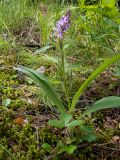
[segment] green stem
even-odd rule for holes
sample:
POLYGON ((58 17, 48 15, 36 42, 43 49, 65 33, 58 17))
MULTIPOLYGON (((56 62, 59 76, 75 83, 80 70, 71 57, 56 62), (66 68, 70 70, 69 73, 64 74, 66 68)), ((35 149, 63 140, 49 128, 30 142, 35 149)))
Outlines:
POLYGON ((61 60, 62 70, 61 79, 62 81, 63 79, 64 89, 65 87, 65 92, 68 103, 68 107, 70 107, 70 100, 68 95, 68 91, 67 78, 65 70, 65 57, 62 45, 62 41, 60 39, 59 43, 61 51, 61 57, 62 55, 61 60))

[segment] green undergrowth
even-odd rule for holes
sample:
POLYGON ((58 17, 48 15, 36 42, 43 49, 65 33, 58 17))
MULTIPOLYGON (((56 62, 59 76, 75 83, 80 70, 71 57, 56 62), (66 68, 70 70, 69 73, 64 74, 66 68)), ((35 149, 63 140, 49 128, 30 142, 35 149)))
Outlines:
MULTIPOLYGON (((99 150, 99 146, 98 149, 96 144, 102 143, 100 144, 109 143, 112 136, 118 133, 117 131, 113 131, 113 129, 107 129, 103 135, 103 131, 99 129, 98 133, 96 133, 97 138, 95 144, 91 142, 94 138, 92 134, 90 138, 90 133, 94 132, 90 126, 90 122, 89 120, 89 125, 83 126, 86 128, 81 128, 81 130, 80 131, 76 130, 77 135, 74 135, 74 140, 77 139, 77 143, 78 149, 71 155, 65 153, 61 154, 58 154, 59 149, 61 145, 61 144, 70 143, 70 139, 64 139, 65 133, 62 133, 61 130, 51 128, 45 124, 44 124, 45 125, 40 127, 41 123, 43 124, 44 122, 38 122, 37 120, 37 116, 30 115, 24 114, 26 115, 22 115, 21 121, 27 119, 28 123, 23 123, 19 121, 16 117, 19 115, 18 110, 14 111, 10 109, 6 110, 2 110, 0 111, 1 115, 0 124, 1 122, 0 129, 0 138, 1 136, 0 144, 6 148, 4 150, 1 146, 0 153, 1 160, 4 159, 8 160, 12 158, 11 157, 6 151, 6 150, 10 152, 15 158, 16 159, 25 160, 26 158, 31 160, 34 159, 45 159, 52 156, 54 160, 55 159, 58 160, 62 158, 65 159, 69 158, 80 159, 82 160, 83 158, 87 157, 87 159, 93 159, 97 157, 99 158, 99 154, 98 156, 95 151, 99 150), (88 131, 89 137, 87 134, 88 131), (33 119, 35 118, 36 120, 33 119)), ((43 116, 44 115, 39 115, 39 117, 43 116)), ((110 148, 113 145, 109 145, 110 148)), ((23 103, 22 106, 23 108, 23 103)), ((91 124, 92 126, 92 121, 91 124)))
MULTIPOLYGON (((20 0, 6 1, 0 1, 0 87, 0 160, 56 160, 65 160, 69 159, 76 160, 91 160, 106 159, 118 160, 119 140, 114 138, 118 138, 120 126, 119 123, 119 109, 112 109, 108 111, 97 112, 90 117, 83 118, 84 124, 81 124, 80 128, 76 126, 71 136, 64 130, 50 127, 47 122, 51 119, 58 118, 58 113, 51 106, 53 105, 43 91, 32 80, 21 73, 17 72, 14 68, 20 66, 28 67, 41 72, 41 67, 44 68, 44 75, 48 77, 50 81, 55 87, 59 95, 62 99, 63 103, 66 103, 66 98, 62 89, 60 79, 61 74, 59 65, 60 53, 55 43, 56 39, 51 39, 52 30, 56 22, 65 12, 68 7, 72 10, 71 21, 71 26, 64 38, 63 48, 66 59, 65 63, 66 71, 69 75, 70 99, 88 76, 105 60, 119 53, 120 45, 119 34, 119 14, 117 11, 115 5, 113 8, 96 6, 82 6, 81 1, 67 1, 58 2, 54 0, 50 1, 44 1, 20 0), (9 103, 5 106, 3 102, 9 98, 9 103), (48 50, 41 50, 42 47, 50 47, 48 50), (73 149, 69 148, 72 143, 73 149)), ((114 65, 103 73, 92 83, 81 97, 76 107, 74 118, 78 119, 82 111, 96 100, 107 96, 118 95, 119 97, 119 84, 120 80, 115 74, 116 66, 114 65)), ((119 67, 119 61, 117 65, 119 67)))
MULTIPOLYGON (((20 64, 32 67, 35 69, 39 68, 41 65, 45 66, 48 70, 47 75, 53 76, 55 71, 49 72, 49 68, 53 65, 55 70, 53 62, 45 60, 44 55, 34 55, 27 51, 23 49, 22 53, 18 48, 18 51, 12 53, 12 57, 8 57, 5 53, 1 54, 2 58, 1 68, 0 75, 0 83, 1 103, 5 98, 10 98, 11 102, 9 106, 4 107, 0 104, 0 138, 0 156, 1 160, 5 159, 8 160, 12 159, 11 154, 15 159, 22 160, 26 160, 26 158, 30 160, 35 159, 39 159, 44 160, 51 157, 56 160, 62 159, 66 159, 70 158, 78 160, 79 159, 93 159, 100 158, 100 155, 95 152, 100 151, 99 144, 108 144, 108 148, 116 145, 111 143, 113 136, 118 135, 119 131, 118 132, 119 126, 117 121, 112 127, 107 126, 103 120, 106 117, 104 113, 95 114, 93 118, 87 119, 85 121, 85 125, 83 125, 79 131, 76 127, 72 140, 69 136, 66 137, 65 133, 58 129, 54 129, 48 126, 47 122, 51 117, 51 110, 47 106, 46 97, 44 102, 42 91, 39 90, 38 94, 38 87, 33 85, 33 82, 28 79, 22 75, 19 74, 14 71, 13 68, 16 64, 18 65, 20 64), (62 145, 69 145, 71 142, 77 146, 77 150, 73 154, 63 153, 58 153, 62 145), (94 125, 96 129, 93 129, 94 125)), ((104 83, 108 84, 107 90, 109 89, 110 94, 113 94, 112 87, 108 85, 112 82, 109 82, 106 77, 106 83, 104 78, 100 76, 101 82, 99 86, 95 86, 95 81, 93 84, 95 88, 91 88, 85 95, 83 99, 88 96, 91 100, 98 98, 97 93, 101 95, 99 98, 104 97, 104 92, 102 92, 102 88, 104 87, 104 83)), ((114 79, 116 85, 118 84, 117 79, 114 79)), ((78 83, 75 80, 76 88, 78 83)), ((79 112, 75 115, 79 117, 79 112)), ((115 117, 113 117, 113 121, 115 121, 115 117)), ((112 157, 116 160, 117 158, 112 157)), ((99 80, 96 83, 98 84, 99 80)), ((107 72, 102 75, 106 74, 107 72)))

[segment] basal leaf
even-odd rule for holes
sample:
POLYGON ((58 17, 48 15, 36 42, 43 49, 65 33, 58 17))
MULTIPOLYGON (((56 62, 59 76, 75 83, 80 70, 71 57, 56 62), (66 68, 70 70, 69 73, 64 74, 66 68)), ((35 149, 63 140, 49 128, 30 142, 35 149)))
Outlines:
POLYGON ((48 124, 56 128, 64 128, 64 126, 63 121, 55 119, 54 120, 50 120, 49 119, 48 124))
POLYGON ((64 127, 67 126, 67 125, 72 118, 72 115, 70 114, 61 114, 60 117, 61 121, 63 121, 64 127))
POLYGON ((120 54, 119 54, 115 56, 110 59, 105 61, 102 65, 99 65, 101 66, 97 68, 88 78, 88 79, 85 80, 85 81, 79 89, 75 94, 73 98, 70 110, 71 112, 75 110, 74 109, 76 105, 79 98, 88 85, 99 75, 100 75, 101 71, 102 72, 108 67, 112 64, 119 60, 120 58, 120 54))
POLYGON ((83 116, 91 114, 93 112, 100 110, 109 108, 113 108, 120 107, 120 97, 114 96, 109 96, 111 97, 106 97, 99 100, 95 102, 95 104, 91 106, 83 113, 81 117, 83 117, 83 116))
POLYGON ((66 125, 68 126, 66 127, 70 128, 81 125, 82 121, 78 120, 74 120, 66 125))
POLYGON ((41 74, 38 72, 34 70, 28 68, 22 67, 18 67, 20 68, 16 68, 16 70, 20 71, 26 74, 37 83, 39 84, 39 85, 44 91, 53 103, 61 113, 65 112, 65 109, 61 101, 56 92, 54 88, 49 82, 47 78, 42 74, 41 74))
POLYGON ((53 47, 54 46, 46 46, 44 47, 43 47, 35 51, 35 54, 43 53, 47 51, 49 49, 53 47))
POLYGON ((63 114, 60 115, 60 119, 58 121, 57 119, 51 120, 48 121, 48 124, 57 128, 62 128, 67 127, 68 124, 72 118, 72 115, 63 113, 63 114))

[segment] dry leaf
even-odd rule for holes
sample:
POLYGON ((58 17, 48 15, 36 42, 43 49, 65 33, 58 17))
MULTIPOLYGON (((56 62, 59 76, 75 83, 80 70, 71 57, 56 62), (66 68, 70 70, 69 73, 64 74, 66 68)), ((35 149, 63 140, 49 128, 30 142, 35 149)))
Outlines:
POLYGON ((114 141, 118 141, 120 138, 119 136, 113 136, 112 139, 114 141))
POLYGON ((19 125, 24 125, 29 122, 28 121, 28 120, 22 118, 22 117, 18 117, 14 119, 14 122, 19 125))
POLYGON ((46 69, 44 66, 42 66, 35 71, 37 71, 41 73, 45 73, 46 69))

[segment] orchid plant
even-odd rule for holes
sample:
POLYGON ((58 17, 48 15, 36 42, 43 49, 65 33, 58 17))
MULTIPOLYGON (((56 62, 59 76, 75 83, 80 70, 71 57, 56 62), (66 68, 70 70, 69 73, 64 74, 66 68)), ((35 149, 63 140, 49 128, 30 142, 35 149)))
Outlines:
POLYGON ((52 84, 51 85, 47 77, 46 78, 43 74, 31 69, 24 67, 21 66, 21 67, 16 68, 16 70, 20 71, 26 74, 36 82, 44 91, 53 103, 56 108, 58 112, 60 112, 59 120, 50 120, 48 123, 53 126, 55 127, 62 128, 73 128, 73 127, 81 125, 83 117, 89 115, 93 112, 103 109, 109 108, 118 107, 120 106, 120 97, 116 96, 112 96, 103 98, 94 103, 93 105, 88 107, 88 108, 85 112, 81 114, 78 120, 73 119, 73 116, 75 112, 75 108, 79 99, 81 95, 91 82, 102 72, 108 67, 120 59, 120 54, 118 54, 106 61, 95 70, 84 82, 80 87, 73 97, 71 103, 67 94, 67 89, 68 91, 67 84, 67 76, 65 70, 65 56, 64 54, 62 44, 63 46, 63 40, 65 32, 69 29, 70 25, 70 22, 71 12, 69 9, 63 17, 58 21, 55 28, 54 29, 55 34, 57 38, 59 46, 61 50, 61 71, 62 69, 61 79, 63 82, 65 90, 65 95, 67 98, 68 103, 68 107, 67 108, 63 105, 62 101, 58 95, 52 84))

